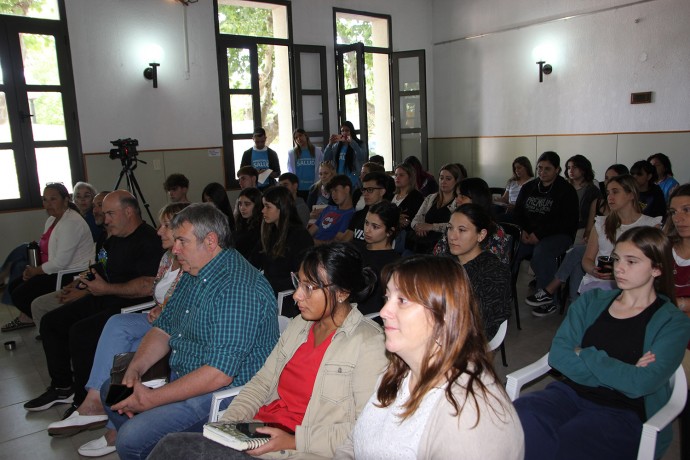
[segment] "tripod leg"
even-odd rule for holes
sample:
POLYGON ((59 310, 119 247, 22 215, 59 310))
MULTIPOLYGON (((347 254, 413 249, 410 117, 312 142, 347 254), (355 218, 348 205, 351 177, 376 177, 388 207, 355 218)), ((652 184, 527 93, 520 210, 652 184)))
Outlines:
POLYGON ((144 197, 133 171, 129 171, 128 180, 131 184, 132 188, 132 193, 139 198, 144 206, 154 228, 157 227, 156 223, 150 211, 149 206, 144 197))

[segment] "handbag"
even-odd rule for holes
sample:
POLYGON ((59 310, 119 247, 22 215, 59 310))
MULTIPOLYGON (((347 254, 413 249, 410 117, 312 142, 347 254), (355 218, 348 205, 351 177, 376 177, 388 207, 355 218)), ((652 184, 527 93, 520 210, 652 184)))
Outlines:
MULTIPOLYGON (((105 400, 106 404, 110 406, 123 400, 133 394, 133 388, 128 387, 122 383, 127 370, 136 352, 127 352, 114 355, 111 371, 110 386, 105 400)), ((168 353, 144 373, 141 377, 142 384, 150 388, 157 388, 164 385, 169 382, 170 375, 169 358, 170 354, 168 353)))

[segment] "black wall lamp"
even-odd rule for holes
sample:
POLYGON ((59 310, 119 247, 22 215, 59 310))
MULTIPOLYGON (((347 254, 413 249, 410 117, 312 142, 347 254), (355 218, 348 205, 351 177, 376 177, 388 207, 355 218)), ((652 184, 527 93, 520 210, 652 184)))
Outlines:
POLYGON ((157 67, 161 65, 158 63, 152 62, 154 63, 149 63, 149 67, 145 69, 143 73, 144 77, 148 80, 152 80, 153 82, 153 88, 158 88, 157 75, 157 67))
POLYGON ((546 64, 545 61, 537 61, 539 62, 535 62, 539 65, 539 82, 543 82, 543 75, 548 75, 552 73, 553 69, 551 65, 550 64, 546 64))

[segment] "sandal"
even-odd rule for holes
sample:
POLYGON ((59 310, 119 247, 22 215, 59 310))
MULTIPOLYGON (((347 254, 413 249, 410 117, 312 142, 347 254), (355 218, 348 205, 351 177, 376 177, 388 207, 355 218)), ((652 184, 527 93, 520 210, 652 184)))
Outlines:
POLYGON ((19 320, 19 317, 18 317, 1 327, 0 331, 5 332, 13 331, 25 328, 34 327, 36 323, 32 322, 23 322, 19 320))

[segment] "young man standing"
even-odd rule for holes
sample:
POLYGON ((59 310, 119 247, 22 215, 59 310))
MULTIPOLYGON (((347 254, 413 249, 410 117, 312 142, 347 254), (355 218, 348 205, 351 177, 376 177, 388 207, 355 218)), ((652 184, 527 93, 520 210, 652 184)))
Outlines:
POLYGON ((280 176, 280 167, 277 153, 273 150, 266 146, 266 132, 262 127, 256 127, 253 134, 254 147, 245 151, 242 158, 240 166, 253 166, 260 175, 270 168, 271 172, 268 177, 258 183, 258 188, 263 189, 276 183, 275 179, 280 176))
POLYGON ((316 245, 323 244, 333 241, 344 241, 345 232, 354 213, 354 209, 352 203, 351 193, 352 183, 347 175, 335 175, 328 184, 326 188, 335 204, 335 206, 328 206, 323 210, 314 224, 309 226, 308 230, 314 238, 316 245))

